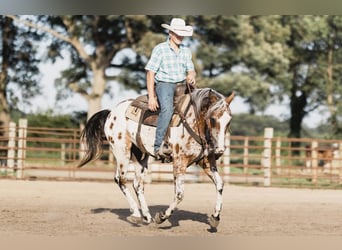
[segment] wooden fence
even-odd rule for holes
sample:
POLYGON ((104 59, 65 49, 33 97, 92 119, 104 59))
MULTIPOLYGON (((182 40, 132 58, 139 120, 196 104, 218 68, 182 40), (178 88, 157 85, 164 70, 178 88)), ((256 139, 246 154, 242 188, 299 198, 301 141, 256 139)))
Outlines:
MULTIPOLYGON (((227 149, 224 154, 218 161, 218 169, 225 182, 238 184, 267 186, 288 186, 342 188, 342 140, 297 139, 274 137, 272 128, 265 128, 264 136, 254 137, 227 135, 226 140, 227 149)), ((113 180, 115 160, 109 150, 108 144, 105 144, 101 158, 80 169, 75 166, 84 152, 80 143, 80 129, 42 128, 27 126, 27 120, 21 119, 18 125, 12 122, 8 128, 0 127, 0 133, 4 135, 0 137, 0 176, 4 178, 27 179, 53 179, 76 180, 113 180)), ((172 165, 155 162, 151 158, 146 182, 172 181, 172 165)), ((206 182, 211 181, 198 166, 192 166, 188 168, 186 179, 189 182, 206 182)), ((132 165, 127 177, 132 180, 134 172, 132 165)))

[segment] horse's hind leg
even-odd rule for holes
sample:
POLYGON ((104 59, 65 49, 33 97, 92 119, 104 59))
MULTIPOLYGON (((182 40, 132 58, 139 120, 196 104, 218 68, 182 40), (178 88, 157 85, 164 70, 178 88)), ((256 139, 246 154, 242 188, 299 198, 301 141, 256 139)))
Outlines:
MULTIPOLYGON (((129 190, 126 185, 127 180, 126 176, 129 164, 129 158, 127 157, 123 158, 118 157, 116 158, 117 162, 117 165, 116 174, 114 179, 125 196, 128 202, 132 213, 131 215, 128 219, 134 223, 140 223, 143 221, 142 220, 139 208, 136 202, 132 196, 130 191, 129 190)), ((116 156, 121 155, 125 155, 122 153, 120 154, 115 154, 116 156)))
POLYGON ((133 183, 133 187, 137 196, 143 216, 144 221, 147 223, 151 223, 152 219, 147 203, 145 199, 144 190, 144 181, 145 173, 147 168, 147 164, 149 156, 147 154, 143 156, 139 150, 133 145, 132 151, 133 155, 133 159, 135 162, 135 177, 133 183))

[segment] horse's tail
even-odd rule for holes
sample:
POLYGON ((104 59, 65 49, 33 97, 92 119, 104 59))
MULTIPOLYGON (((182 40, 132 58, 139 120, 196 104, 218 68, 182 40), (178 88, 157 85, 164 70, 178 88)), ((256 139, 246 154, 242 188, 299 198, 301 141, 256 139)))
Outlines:
POLYGON ((77 167, 81 167, 94 159, 97 159, 100 155, 102 151, 102 147, 105 137, 104 130, 104 126, 107 118, 111 110, 103 110, 96 113, 89 119, 84 128, 81 134, 81 141, 86 146, 86 151, 83 157, 77 167))

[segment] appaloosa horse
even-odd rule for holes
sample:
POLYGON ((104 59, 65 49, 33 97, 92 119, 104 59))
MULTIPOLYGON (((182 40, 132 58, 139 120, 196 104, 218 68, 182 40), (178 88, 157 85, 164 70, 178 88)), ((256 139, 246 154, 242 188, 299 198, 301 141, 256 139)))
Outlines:
MULTIPOLYGON (((191 99, 190 103, 185 111, 179 111, 173 116, 178 116, 179 124, 171 128, 167 136, 167 140, 172 148, 172 157, 175 192, 173 201, 166 210, 155 215, 154 221, 159 224, 169 218, 178 204, 182 201, 184 194, 185 175, 187 167, 194 163, 200 165, 216 186, 217 199, 214 212, 209 218, 210 225, 215 228, 218 226, 222 207, 223 182, 217 170, 216 161, 223 153, 225 149, 225 135, 232 117, 229 105, 234 97, 234 93, 227 97, 210 88, 194 89, 189 95, 191 99)), ((156 127, 142 124, 127 117, 127 110, 134 100, 127 100, 122 102, 113 110, 102 110, 92 116, 86 124, 81 136, 86 148, 86 152, 78 167, 80 167, 100 156, 103 140, 106 138, 116 159, 116 174, 114 179, 127 199, 132 213, 129 219, 136 223, 151 223, 153 220, 144 196, 144 176, 147 168, 149 156, 153 155, 153 146, 156 127), (135 161, 135 174, 133 185, 138 201, 137 203, 126 185, 126 174, 130 160, 135 161)))

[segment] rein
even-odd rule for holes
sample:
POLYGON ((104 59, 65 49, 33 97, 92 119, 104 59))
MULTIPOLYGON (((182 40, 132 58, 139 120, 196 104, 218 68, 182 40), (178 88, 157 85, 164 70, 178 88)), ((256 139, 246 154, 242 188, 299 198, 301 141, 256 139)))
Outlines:
MULTIPOLYGON (((206 139, 205 140, 205 135, 201 135, 201 131, 199 125, 199 111, 197 110, 197 106, 195 104, 193 100, 193 98, 191 94, 192 91, 189 83, 186 83, 186 85, 190 94, 190 102, 194 109, 195 116, 197 123, 198 137, 201 139, 197 140, 196 140, 202 147, 202 151, 206 151, 204 150, 208 149, 208 145, 206 139)), ((196 135, 197 137, 197 134, 196 135)))
POLYGON ((191 164, 194 162, 197 162, 202 159, 206 152, 208 153, 209 146, 206 139, 206 136, 201 134, 201 131, 199 125, 199 111, 198 111, 191 94, 192 90, 189 84, 187 82, 186 84, 187 88, 189 93, 190 93, 190 104, 193 106, 196 120, 197 122, 197 126, 198 134, 191 128, 185 117, 183 113, 178 110, 177 111, 185 128, 186 128, 189 133, 195 140, 195 141, 201 145, 201 152, 199 155, 191 164))

